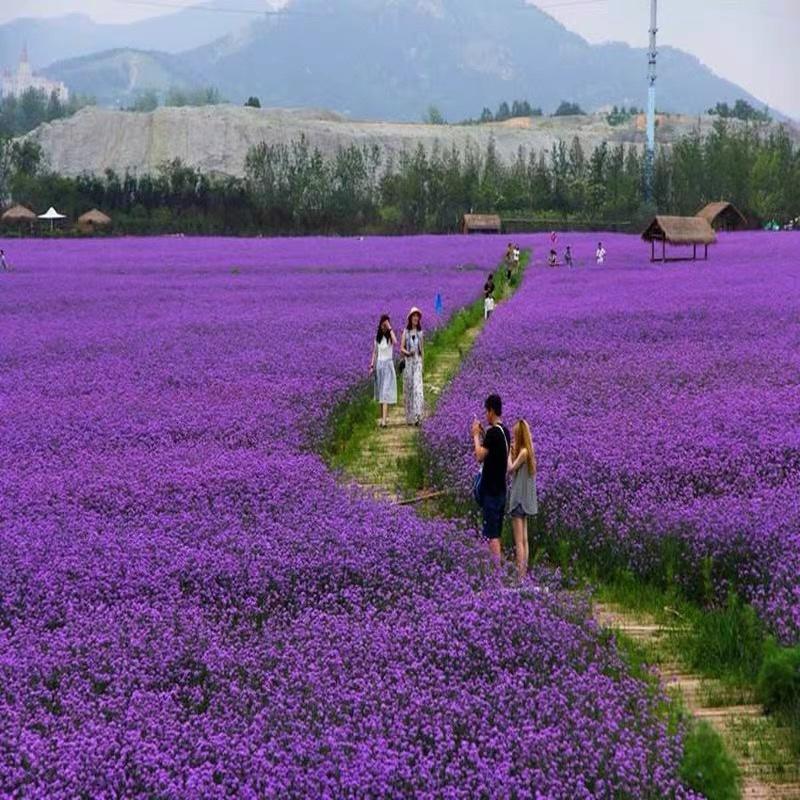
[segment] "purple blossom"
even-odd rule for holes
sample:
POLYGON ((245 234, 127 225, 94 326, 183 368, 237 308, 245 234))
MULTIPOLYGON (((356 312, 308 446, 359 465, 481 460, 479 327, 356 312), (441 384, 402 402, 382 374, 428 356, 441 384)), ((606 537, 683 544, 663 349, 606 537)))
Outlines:
POLYGON ((691 797, 676 780, 681 738, 668 731, 647 688, 630 677, 612 646, 597 634, 581 599, 566 596, 543 574, 551 592, 509 592, 487 567, 470 530, 389 507, 342 486, 313 450, 333 406, 366 375, 375 321, 388 308, 398 324, 412 302, 424 307, 428 325, 436 291, 451 311, 478 296, 486 273, 503 253, 502 239, 422 238, 395 239, 15 241, 17 272, 0 286, 0 360, 0 796, 23 798, 320 798, 691 797))
MULTIPOLYGON (((702 564, 709 564, 720 599, 733 587, 753 603, 785 643, 800 639, 799 549, 800 513, 800 282, 797 277, 800 241, 796 235, 722 234, 708 262, 650 265, 646 245, 633 236, 604 236, 609 255, 604 268, 529 271, 521 290, 489 324, 468 363, 425 428, 426 441, 452 479, 465 486, 472 471, 465 424, 489 389, 503 395, 509 422, 524 415, 532 424, 540 468, 539 483, 548 536, 567 530, 589 558, 633 567, 641 575, 663 575, 666 541, 677 560, 678 578, 690 592, 702 593, 702 564)), ((588 264, 597 236, 571 235, 576 260, 588 264)), ((535 244, 541 253, 546 245, 541 236, 535 244)))

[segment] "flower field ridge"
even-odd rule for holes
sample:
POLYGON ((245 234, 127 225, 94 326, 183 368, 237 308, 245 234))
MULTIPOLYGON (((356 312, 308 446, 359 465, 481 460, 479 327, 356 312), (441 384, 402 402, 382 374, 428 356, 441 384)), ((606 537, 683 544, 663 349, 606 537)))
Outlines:
MULTIPOLYGON (((586 558, 603 567, 633 567, 639 574, 660 578, 671 570, 690 594, 705 600, 707 575, 720 599, 733 587, 754 604, 773 631, 786 643, 800 641, 800 319, 800 237, 749 233, 722 234, 708 262, 649 265, 646 247, 637 237, 606 236, 609 258, 605 268, 531 271, 504 315, 491 320, 471 358, 425 428, 426 443, 451 479, 466 487, 471 469, 462 420, 476 412, 475 401, 492 388, 505 397, 508 421, 523 415, 531 421, 537 445, 546 536, 567 535, 586 558)), ((575 252, 590 252, 598 237, 572 236, 575 252)))
POLYGON ((441 292, 448 312, 478 296, 485 272, 500 258, 505 243, 496 237, 401 239, 25 241, 8 247, 18 271, 0 283, 0 796, 42 800, 69 798, 532 798, 693 797, 676 779, 682 743, 657 712, 658 697, 628 673, 613 647, 598 633, 580 599, 564 596, 546 575, 524 592, 508 591, 486 566, 468 531, 381 504, 341 485, 312 450, 335 403, 365 376, 377 314, 388 308, 398 325, 407 306, 420 304, 430 326, 435 292, 441 292))

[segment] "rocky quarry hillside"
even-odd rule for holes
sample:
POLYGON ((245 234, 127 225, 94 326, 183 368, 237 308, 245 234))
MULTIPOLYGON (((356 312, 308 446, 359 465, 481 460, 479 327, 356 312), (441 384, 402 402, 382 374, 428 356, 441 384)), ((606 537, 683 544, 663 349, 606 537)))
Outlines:
MULTIPOLYGON (((501 159, 514 159, 519 150, 548 150, 561 139, 569 144, 576 135, 587 152, 602 142, 644 145, 644 118, 632 118, 626 125, 610 126, 603 115, 521 118, 499 123, 475 125, 433 125, 402 123, 353 121, 330 112, 309 110, 256 109, 226 105, 195 108, 161 108, 148 114, 87 107, 71 118, 44 125, 28 135, 41 146, 50 169, 71 177, 83 173, 103 174, 109 168, 122 175, 127 171, 140 175, 157 170, 163 163, 177 159, 206 173, 241 176, 249 148, 259 143, 288 143, 304 134, 312 145, 327 155, 348 144, 376 145, 395 153, 422 143, 426 149, 475 146, 484 152, 492 138, 501 159)), ((702 133, 709 130, 714 120, 708 117, 667 116, 659 119, 659 142, 668 144, 699 126, 702 133)), ((792 134, 800 141, 797 129, 792 134)))

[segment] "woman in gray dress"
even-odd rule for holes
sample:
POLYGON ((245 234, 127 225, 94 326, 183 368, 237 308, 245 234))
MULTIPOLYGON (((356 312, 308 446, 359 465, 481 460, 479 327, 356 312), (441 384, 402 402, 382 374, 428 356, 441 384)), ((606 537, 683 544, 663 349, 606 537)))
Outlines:
POLYGON ((419 425, 422 417, 424 404, 423 381, 423 335, 421 321, 422 313, 418 307, 413 307, 408 314, 406 326, 402 333, 400 348, 405 361, 405 368, 403 374, 403 387, 406 421, 408 425, 419 425))
POLYGON ((512 427, 512 445, 508 460, 508 470, 512 477, 507 506, 512 519, 512 527, 515 546, 517 570, 521 581, 526 576, 529 562, 529 548, 527 524, 528 517, 538 514, 538 505, 536 485, 536 475, 537 467, 531 432, 527 421, 521 419, 512 427))
POLYGON ((382 428, 388 427, 388 406, 397 403, 397 383, 393 355, 397 340, 391 326, 389 314, 385 314, 381 316, 373 346, 370 368, 370 374, 374 374, 374 398, 381 406, 381 418, 379 423, 382 428))

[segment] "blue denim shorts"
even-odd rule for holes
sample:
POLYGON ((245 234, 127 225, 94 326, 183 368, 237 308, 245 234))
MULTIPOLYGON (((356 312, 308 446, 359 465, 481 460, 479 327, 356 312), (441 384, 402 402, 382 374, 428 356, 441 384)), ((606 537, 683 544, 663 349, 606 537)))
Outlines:
POLYGON ((483 525, 482 532, 483 538, 487 540, 497 539, 501 538, 502 524, 506 501, 506 494, 500 495, 484 495, 482 504, 483 518, 483 525))

